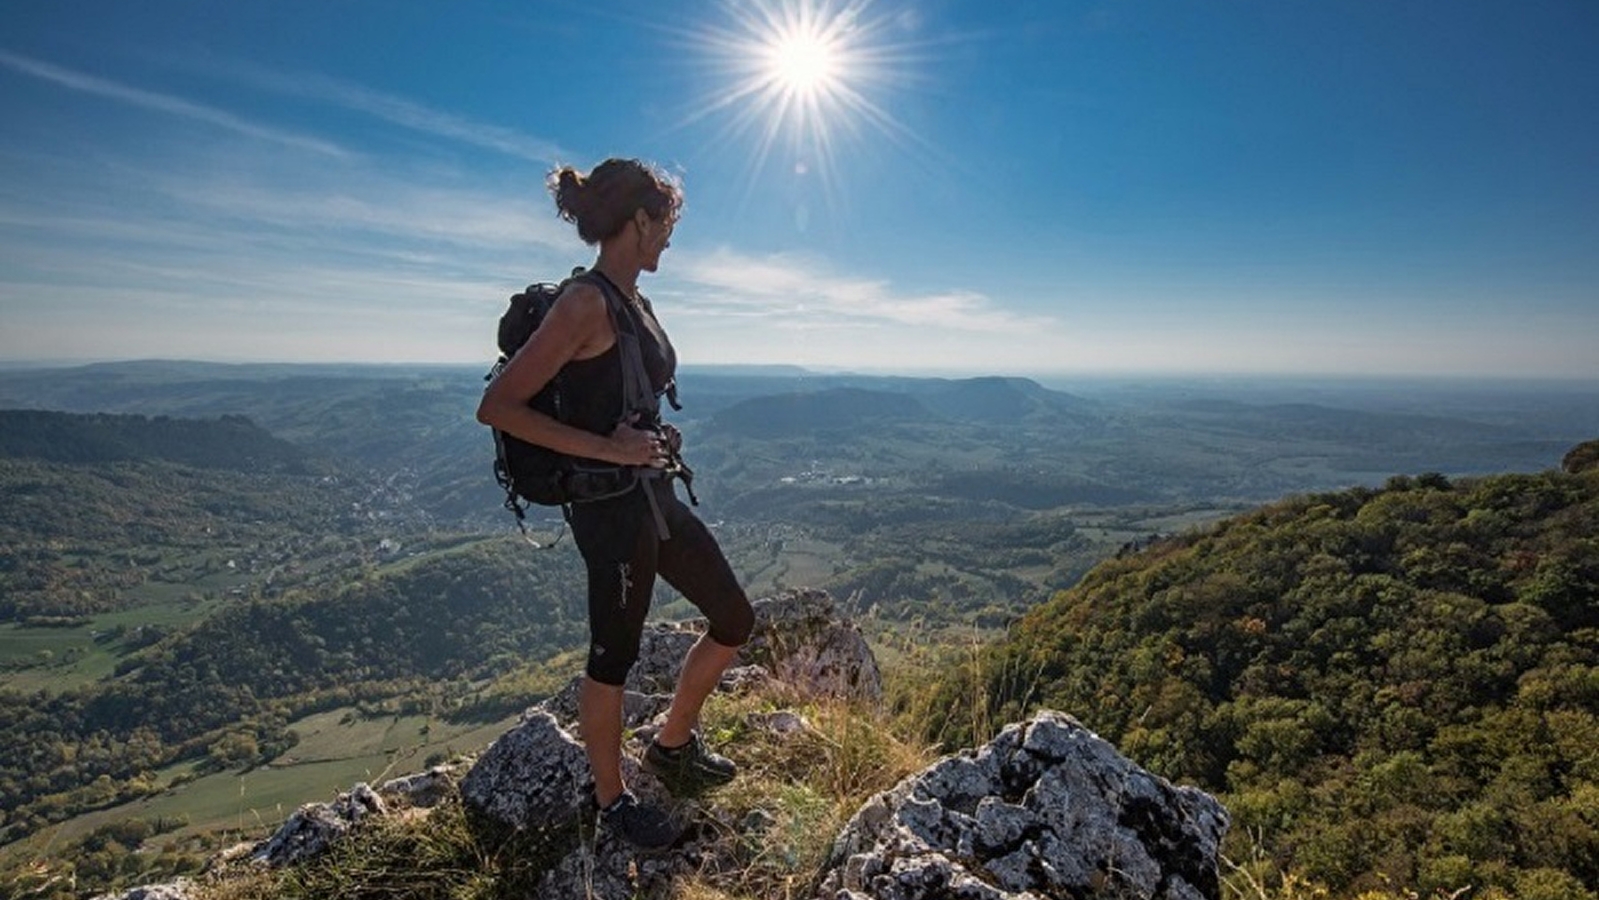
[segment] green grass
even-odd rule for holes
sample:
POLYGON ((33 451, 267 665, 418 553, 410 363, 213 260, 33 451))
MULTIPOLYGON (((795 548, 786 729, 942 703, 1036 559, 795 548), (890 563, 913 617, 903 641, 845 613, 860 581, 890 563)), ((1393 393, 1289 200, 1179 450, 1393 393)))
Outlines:
MULTIPOLYGON (((0 686, 28 692, 43 690, 54 693, 84 685, 112 675, 116 663, 130 652, 125 641, 99 642, 95 636, 121 626, 130 630, 143 626, 177 629, 199 621, 226 602, 214 599, 194 602, 191 589, 184 589, 178 596, 140 604, 131 608, 88 616, 88 624, 67 628, 32 628, 13 623, 0 624, 0 666, 15 665, 19 667, 0 675, 0 686), (51 654, 47 663, 40 654, 51 654)), ((129 593, 149 592, 160 594, 162 585, 141 585, 129 593)))
MULTIPOLYGON (((204 775, 150 797, 82 815, 0 851, 0 856, 47 853, 50 846, 68 842, 102 826, 129 819, 186 818, 189 824, 164 840, 219 833, 258 838, 267 834, 304 802, 329 801, 358 782, 376 783, 422 770, 426 759, 434 753, 464 754, 478 752, 515 724, 516 715, 493 723, 452 724, 419 716, 361 718, 350 707, 312 715, 291 724, 303 741, 274 763, 245 771, 231 770, 204 775)), ((195 774, 195 763, 186 761, 156 773, 161 783, 169 785, 195 774)))

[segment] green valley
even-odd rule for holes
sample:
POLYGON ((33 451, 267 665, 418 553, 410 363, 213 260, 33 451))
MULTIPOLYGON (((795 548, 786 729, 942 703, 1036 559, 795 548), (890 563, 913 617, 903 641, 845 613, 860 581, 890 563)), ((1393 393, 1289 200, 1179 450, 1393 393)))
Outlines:
MULTIPOLYGON (((1592 479, 1546 471, 1599 428, 1599 387, 1577 385, 1105 383, 1058 390, 1024 379, 899 378, 780 370, 686 371, 681 422, 705 517, 753 596, 804 585, 828 589, 871 637, 886 665, 906 667, 897 708, 949 748, 1045 702, 1078 715, 1147 766, 1220 792, 1241 820, 1232 854, 1268 880, 1291 872, 1349 892, 1390 878, 1405 886, 1570 884, 1595 877, 1579 860, 1593 833, 1591 737, 1594 591, 1592 479)), ((490 440, 470 416, 482 373, 453 368, 244 366, 135 363, 1 374, 0 455, 0 867, 73 874, 83 891, 187 869, 225 842, 261 835, 300 803, 482 747, 524 708, 566 682, 586 634, 581 564, 556 511, 537 509, 524 542, 489 475, 490 440)), ((655 614, 681 618, 695 611, 663 585, 655 614)))

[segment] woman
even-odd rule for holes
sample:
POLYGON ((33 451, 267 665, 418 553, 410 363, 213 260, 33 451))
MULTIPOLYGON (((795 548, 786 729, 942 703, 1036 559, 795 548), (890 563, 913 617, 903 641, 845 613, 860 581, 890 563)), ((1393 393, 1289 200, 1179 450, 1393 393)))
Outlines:
MULTIPOLYGON (((662 847, 678 833, 665 812, 641 803, 626 787, 621 772, 623 683, 636 659, 657 573, 704 613, 710 626, 686 656, 665 723, 643 757, 642 765, 678 793, 729 781, 737 771, 731 761, 706 749, 697 731, 701 707, 753 627, 753 610, 714 538, 674 493, 670 478, 640 478, 638 487, 619 497, 571 506, 571 529, 587 568, 591 646, 579 697, 579 724, 593 778, 594 801, 606 826, 636 846, 662 847)), ((641 271, 656 272, 682 205, 681 191, 673 181, 639 160, 610 159, 584 175, 567 166, 552 173, 548 182, 561 217, 575 224, 582 240, 600 248, 592 269, 568 284, 538 329, 486 390, 477 417, 484 424, 562 453, 623 466, 663 470, 675 453, 677 434, 669 425, 622 417, 621 350, 605 291, 624 299, 615 315, 627 315, 657 396, 671 384, 676 362, 674 350, 636 285, 641 271), (527 402, 560 372, 563 379, 563 422, 536 411, 527 402)))

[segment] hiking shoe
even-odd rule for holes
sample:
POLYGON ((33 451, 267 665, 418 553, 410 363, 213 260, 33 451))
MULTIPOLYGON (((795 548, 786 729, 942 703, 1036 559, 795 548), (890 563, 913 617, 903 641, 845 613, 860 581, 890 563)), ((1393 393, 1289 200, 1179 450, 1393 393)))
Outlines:
POLYGON ((667 814, 658 808, 640 803, 636 796, 629 791, 625 791, 607 807, 599 811, 600 825, 630 844, 641 849, 659 849, 668 846, 680 836, 680 831, 667 814))
POLYGON ((664 747, 656 741, 652 741, 643 755, 641 763, 643 769, 659 778, 673 794, 687 794, 729 782, 737 775, 737 766, 729 759, 707 749, 696 731, 685 745, 670 749, 664 747))

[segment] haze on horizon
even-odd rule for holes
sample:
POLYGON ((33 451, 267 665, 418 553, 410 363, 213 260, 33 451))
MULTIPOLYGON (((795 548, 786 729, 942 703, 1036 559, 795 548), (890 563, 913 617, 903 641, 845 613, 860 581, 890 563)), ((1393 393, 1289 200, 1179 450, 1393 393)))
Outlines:
POLYGON ((777 0, 387 6, 378 2, 245 4, 65 0, 7 6, 0 20, 0 361, 164 358, 227 361, 484 363, 507 294, 592 259, 542 191, 548 169, 626 154, 661 162, 684 179, 689 204, 659 273, 645 282, 686 363, 979 373, 1138 372, 1599 377, 1599 61, 1588 48, 1599 29, 1599 5, 1571 0, 1285 4, 1259 0, 1202 6, 1019 2, 995 19, 992 3, 777 0))

